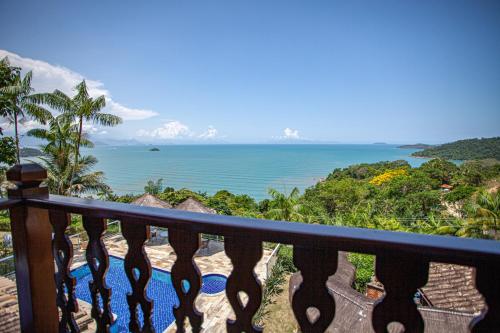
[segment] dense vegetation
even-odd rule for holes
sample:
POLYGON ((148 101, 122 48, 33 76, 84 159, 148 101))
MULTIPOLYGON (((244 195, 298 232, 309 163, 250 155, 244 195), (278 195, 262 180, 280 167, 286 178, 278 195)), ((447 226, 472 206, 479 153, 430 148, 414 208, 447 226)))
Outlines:
POLYGON ((411 154, 418 157, 439 158, 455 160, 466 160, 489 159, 493 159, 500 160, 500 137, 495 137, 493 138, 469 139, 457 141, 429 148, 411 154))

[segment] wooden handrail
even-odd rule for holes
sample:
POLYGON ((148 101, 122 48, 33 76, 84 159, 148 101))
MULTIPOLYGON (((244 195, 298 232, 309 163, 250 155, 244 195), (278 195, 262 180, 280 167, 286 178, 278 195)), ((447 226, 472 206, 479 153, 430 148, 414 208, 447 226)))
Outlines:
POLYGON ((172 227, 199 233, 223 235, 235 235, 239 234, 256 235, 263 241, 288 244, 309 245, 313 242, 319 246, 333 246, 343 251, 359 252, 375 254, 387 251, 401 251, 429 256, 434 260, 467 265, 473 265, 477 259, 500 261, 500 242, 496 241, 410 233, 369 229, 288 222, 209 214, 204 214, 171 209, 164 209, 97 200, 51 195, 47 198, 26 199, 26 204, 32 207, 61 210, 65 212, 110 219, 126 219, 132 223, 152 225, 165 228, 172 227))
POLYGON ((4 198, 0 198, 0 210, 4 210, 9 209, 14 207, 22 202, 22 200, 18 199, 12 199, 4 198))

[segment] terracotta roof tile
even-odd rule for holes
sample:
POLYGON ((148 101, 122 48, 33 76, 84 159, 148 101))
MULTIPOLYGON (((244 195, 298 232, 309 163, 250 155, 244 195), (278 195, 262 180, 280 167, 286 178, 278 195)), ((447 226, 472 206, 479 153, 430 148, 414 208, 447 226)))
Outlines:
POLYGON ((474 313, 481 311, 485 305, 484 300, 482 296, 475 287, 474 278, 475 273, 472 267, 449 264, 437 263, 431 262, 429 269, 429 277, 427 285, 421 289, 422 291, 433 307, 444 309, 474 313))

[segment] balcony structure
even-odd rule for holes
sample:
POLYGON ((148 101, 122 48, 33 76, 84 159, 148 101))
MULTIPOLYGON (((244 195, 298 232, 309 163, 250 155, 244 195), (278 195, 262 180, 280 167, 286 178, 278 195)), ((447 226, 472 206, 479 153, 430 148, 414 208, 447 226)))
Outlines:
POLYGON ((262 302, 262 286, 254 271, 263 254, 263 242, 283 243, 294 247, 294 263, 300 272, 300 278, 290 300, 290 305, 302 332, 325 332, 334 320, 350 321, 356 318, 337 318, 336 303, 327 282, 337 272, 339 265, 339 252, 356 252, 376 255, 376 274, 385 291, 385 295, 374 303, 369 312, 368 320, 374 332, 381 333, 388 332, 389 323, 399 322, 407 333, 425 332, 425 322, 414 300, 415 293, 427 284, 430 262, 437 262, 474 267, 476 288, 481 294, 487 307, 470 321, 470 332, 500 332, 500 243, 493 241, 456 238, 371 230, 252 219, 147 207, 86 199, 48 195, 47 189, 41 185, 46 177, 46 171, 36 165, 17 165, 7 172, 8 179, 17 185, 16 189, 9 190, 9 198, 0 200, 0 209, 10 209, 15 262, 20 327, 23 332, 76 332, 80 331, 76 318, 80 304, 75 295, 76 280, 70 271, 74 256, 72 244, 65 232, 71 222, 70 214, 80 214, 89 240, 85 248, 85 259, 93 277, 88 286, 92 298, 90 314, 95 319, 96 332, 108 332, 115 319, 110 305, 113 298, 113 291, 106 282, 111 260, 103 236, 107 227, 107 220, 120 220, 122 236, 129 247, 124 259, 126 278, 131 290, 127 297, 127 304, 130 314, 128 329, 132 332, 154 332, 152 313, 159 310, 145 292, 153 274, 150 259, 145 249, 149 226, 168 229, 169 242, 177 257, 171 268, 171 278, 179 303, 173 310, 177 332, 184 332, 189 325, 192 332, 202 332, 204 321, 211 320, 195 304, 202 285, 202 275, 194 257, 200 246, 200 234, 211 234, 224 237, 224 249, 232 264, 227 281, 225 294, 235 316, 224 321, 227 332, 259 332, 263 330, 251 321, 262 302))

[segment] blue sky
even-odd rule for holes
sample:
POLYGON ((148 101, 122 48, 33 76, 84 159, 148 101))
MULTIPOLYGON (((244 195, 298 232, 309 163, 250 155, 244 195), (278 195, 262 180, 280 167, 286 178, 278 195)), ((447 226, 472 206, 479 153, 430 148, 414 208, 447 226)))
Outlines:
POLYGON ((124 125, 105 130, 89 124, 86 128, 101 141, 114 138, 156 142, 223 142, 240 143, 285 142, 401 143, 418 142, 436 143, 471 137, 500 136, 500 1, 170 1, 43 1, 1 0, 0 6, 0 56, 9 55, 15 63, 34 70, 37 91, 59 88, 70 93, 72 84, 85 77, 95 94, 105 94, 108 99, 108 111, 124 116, 124 125))

